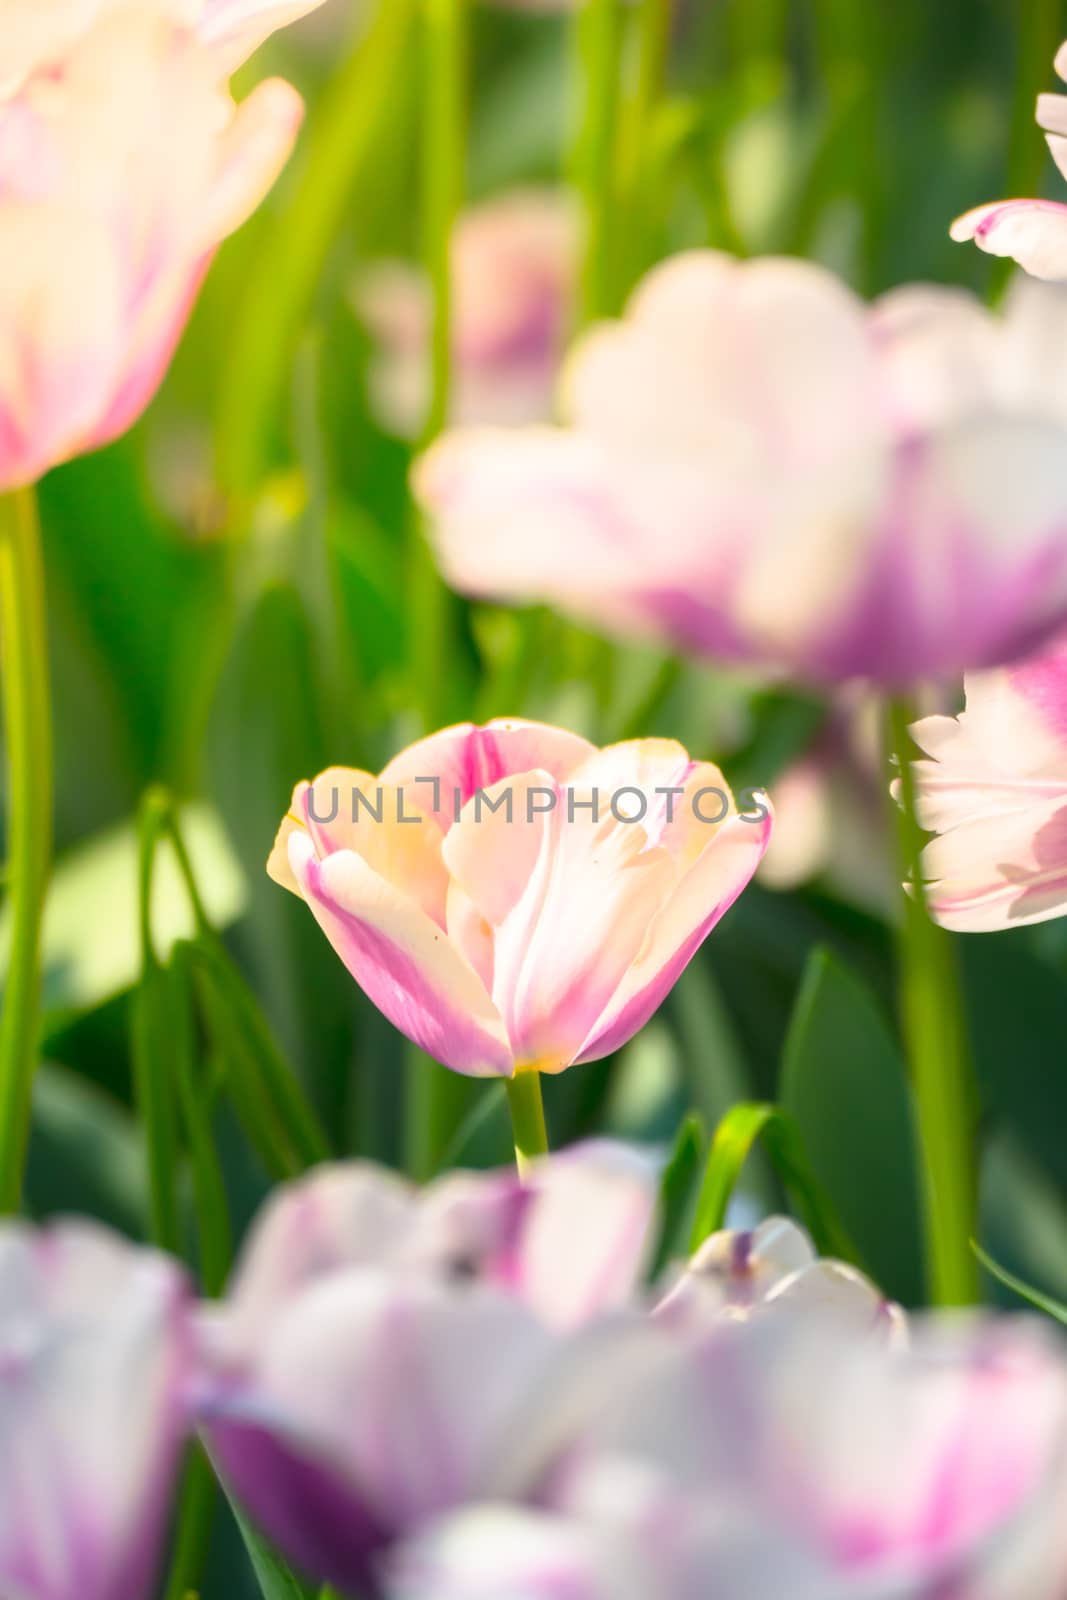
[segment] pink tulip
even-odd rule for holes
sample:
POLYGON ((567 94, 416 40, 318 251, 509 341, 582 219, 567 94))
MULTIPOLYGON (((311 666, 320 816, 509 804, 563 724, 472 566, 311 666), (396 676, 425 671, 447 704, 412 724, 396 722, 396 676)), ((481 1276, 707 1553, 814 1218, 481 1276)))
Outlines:
MULTIPOLYGON (((532 190, 509 194, 463 214, 453 238, 455 389, 452 420, 457 423, 521 424, 549 419, 566 334, 571 317, 578 244, 577 217, 563 193, 532 190)), ((402 263, 383 263, 364 273, 356 288, 356 306, 381 346, 372 377, 375 405, 385 424, 404 436, 416 436, 423 427, 429 394, 432 294, 421 273, 402 263)))
POLYGON ((60 57, 48 29, 27 32, 30 60, 2 67, 18 85, 0 107, 0 491, 32 481, 58 462, 102 445, 125 431, 143 410, 162 378, 214 249, 258 205, 288 155, 300 121, 301 103, 293 88, 275 79, 262 84, 238 107, 223 84, 227 68, 282 7, 208 6, 201 19, 211 43, 175 20, 161 1, 154 5, 57 6, 54 21, 72 40, 60 57))
POLYGON ((890 686, 1002 662, 1029 650, 1067 618, 1067 405, 1051 359, 1067 328, 1066 304, 1055 291, 1028 284, 999 318, 959 291, 915 288, 898 291, 870 309, 822 268, 794 261, 736 262, 719 254, 697 253, 673 259, 648 277, 623 321, 596 329, 576 347, 564 385, 565 427, 516 431, 468 430, 445 436, 416 469, 416 490, 430 516, 445 574, 465 593, 510 601, 546 601, 619 632, 649 632, 684 650, 779 668, 813 679, 867 678, 890 686))
MULTIPOLYGON (((1034 277, 1049 280, 1067 279, 1067 205, 1039 200, 1016 199, 979 206, 956 220, 950 232, 956 241, 974 240, 982 250, 999 257, 1010 257, 1034 277)), ((1041 94, 1037 103, 1037 119, 1058 169, 1067 178, 1067 95, 1041 94)), ((1061 79, 1067 80, 1067 41, 1056 55, 1055 68, 1061 79)))
POLYGON ((185 1421, 185 1392, 192 1354, 187 1290, 180 1271, 163 1257, 134 1248, 91 1222, 69 1222, 38 1232, 17 1223, 0 1227, 0 1593, 8 1600, 147 1600, 152 1591, 185 1421))
POLYGON ((924 826, 937 835, 924 852, 923 867, 932 912, 943 925, 963 931, 992 931, 1067 915, 1067 641, 1061 640, 1052 648, 1012 668, 971 676, 966 679, 966 709, 958 718, 931 716, 915 725, 912 735, 929 759, 916 763, 920 816, 924 826))
POLYGON ((553 1073, 616 1051, 645 1024, 708 934, 751 879, 771 833, 770 805, 755 795, 741 814, 716 767, 695 762, 673 741, 640 741, 599 750, 565 730, 522 721, 497 721, 482 729, 464 725, 434 735, 396 757, 379 776, 337 768, 297 787, 267 868, 276 881, 302 896, 360 987, 405 1035, 441 1062, 469 1076, 510 1076, 525 1069, 553 1073))
POLYGON ((0 96, 12 95, 33 73, 61 67, 74 48, 110 18, 123 13, 129 18, 153 14, 191 32, 218 54, 221 72, 229 72, 246 60, 270 33, 321 6, 324 0, 5 0, 4 29, 0 44, 0 96))

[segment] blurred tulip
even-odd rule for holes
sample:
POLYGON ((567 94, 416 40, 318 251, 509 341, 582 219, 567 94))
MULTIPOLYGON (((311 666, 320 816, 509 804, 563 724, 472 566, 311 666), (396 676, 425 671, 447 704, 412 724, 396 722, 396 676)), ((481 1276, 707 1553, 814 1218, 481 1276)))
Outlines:
POLYGON ((647 1473, 614 1463, 597 1470, 585 1492, 555 1510, 524 1510, 491 1505, 472 1508, 435 1523, 393 1553, 386 1566, 384 1592, 388 1600, 651 1600, 807 1600, 830 1600, 829 1576, 803 1547, 784 1537, 770 1538, 765 1524, 737 1509, 666 1491, 647 1473))
POLYGON ((219 1336, 242 1343, 273 1317, 288 1297, 331 1275, 352 1269, 379 1267, 403 1275, 440 1277, 445 1282, 480 1281, 526 1304, 548 1327, 570 1329, 636 1298, 651 1243, 650 1232, 658 1195, 657 1164, 627 1147, 604 1142, 581 1146, 534 1163, 523 1184, 513 1171, 449 1174, 420 1191, 395 1174, 366 1161, 326 1167, 280 1191, 266 1206, 247 1245, 221 1323, 219 1336))
MULTIPOLYGON (((951 228, 952 237, 959 242, 974 240, 982 250, 996 256, 1011 258, 1034 277, 1049 280, 1067 280, 1067 205, 1039 200, 1016 199, 979 206, 958 219, 951 228)), ((1037 119, 1059 171, 1067 178, 1067 95, 1041 94, 1037 103, 1037 119)), ((1067 41, 1056 55, 1055 68, 1061 79, 1067 80, 1067 41)))
POLYGON ((54 20, 76 34, 67 53, 57 59, 49 36, 34 53, 31 71, 0 107, 0 407, 0 492, 30 482, 61 460, 103 444, 125 431, 142 411, 161 380, 213 251, 259 204, 289 153, 301 116, 301 100, 291 87, 275 79, 261 84, 238 107, 229 96, 216 43, 229 49, 240 33, 242 51, 283 8, 226 4, 204 11, 214 42, 209 45, 172 19, 165 6, 115 2, 94 7, 57 7, 54 20))
MULTIPOLYGON (((453 236, 454 320, 453 345, 453 422, 516 425, 551 418, 559 364, 572 313, 578 239, 577 218, 565 193, 531 190, 507 195, 464 213, 453 236)), ((417 269, 401 263, 384 263, 365 271, 356 286, 355 305, 382 348, 371 376, 376 407, 385 424, 406 437, 422 431, 429 403, 432 300, 429 286, 417 269)))
POLYGON ((770 1218, 751 1231, 725 1231, 711 1235, 690 1262, 682 1277, 660 1303, 657 1314, 676 1324, 698 1326, 706 1319, 744 1320, 757 1314, 818 1314, 838 1330, 900 1343, 907 1339, 907 1322, 900 1308, 888 1302, 860 1272, 841 1262, 820 1258, 807 1234, 788 1218, 770 1218))
POLYGON ((191 1356, 186 1290, 180 1270, 160 1256, 132 1247, 93 1223, 69 1222, 38 1232, 17 1223, 0 1227, 0 1591, 7 1600, 138 1600, 151 1594, 185 1420, 185 1391, 191 1356))
POLYGON ((938 835, 926 848, 922 861, 931 912, 945 926, 963 931, 992 931, 1067 915, 1067 642, 1062 642, 1013 668, 971 676, 966 679, 966 710, 957 718, 933 715, 914 726, 913 737, 929 759, 916 763, 919 813, 924 827, 938 835))
POLYGON ((550 1331, 520 1302, 484 1284, 446 1281, 367 1268, 329 1274, 283 1301, 241 1350, 223 1340, 200 1406, 209 1448, 232 1491, 279 1548, 307 1574, 350 1592, 376 1594, 376 1563, 393 1542, 446 1510, 496 1495, 511 1500, 531 1500, 580 1432, 586 1414, 604 1405, 612 1387, 626 1380, 631 1344, 654 1338, 653 1325, 610 1322, 566 1339, 550 1331))
POLYGON ((434 735, 396 757, 379 777, 336 768, 297 788, 268 865, 272 878, 303 897, 362 990, 405 1035, 440 1062, 470 1076, 509 1076, 531 1070, 553 1073, 618 1050, 651 1016, 700 945, 750 880, 771 836, 770 804, 761 795, 741 814, 716 767, 695 762, 673 741, 640 741, 599 750, 569 732, 535 723, 497 721, 482 729, 464 725, 434 735))
MULTIPOLYGON (((586 1457, 646 1461, 674 1479, 677 1494, 710 1507, 746 1506, 771 1546, 806 1547, 823 1578, 799 1593, 837 1600, 1055 1600, 1067 1592, 1067 1363, 1060 1337, 1029 1319, 919 1320, 906 1347, 861 1338, 808 1308, 794 1316, 718 1326, 703 1350, 677 1349, 643 1389, 627 1393, 583 1430, 586 1457)), ((787 1589, 754 1584, 744 1600, 776 1600, 787 1589)))
POLYGON ((420 462, 415 489, 431 517, 445 574, 463 592, 511 601, 546 601, 618 631, 653 633, 684 650, 782 668, 809 679, 869 678, 892 687, 1011 659, 1031 649, 1067 618, 1067 389, 1053 362, 1067 330, 1067 301, 1053 290, 1025 282, 1000 318, 960 291, 901 289, 869 309, 827 271, 798 261, 766 260, 743 264, 709 252, 678 257, 650 274, 624 321, 595 330, 577 346, 563 390, 569 426, 515 431, 472 430, 448 435, 420 462))

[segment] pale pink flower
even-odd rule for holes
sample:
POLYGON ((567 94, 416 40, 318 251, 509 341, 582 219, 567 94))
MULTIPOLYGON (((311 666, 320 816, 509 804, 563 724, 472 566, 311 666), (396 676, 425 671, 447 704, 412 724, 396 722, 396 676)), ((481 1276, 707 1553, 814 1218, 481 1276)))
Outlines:
MULTIPOLYGON (((951 227, 952 238, 961 242, 973 239, 982 250, 997 256, 1011 258, 1034 277, 1049 280, 1067 279, 1067 204, 1033 199, 1015 199, 979 206, 959 218, 951 227)), ((1061 174, 1067 177, 1067 95, 1040 94, 1037 104, 1037 123, 1045 131, 1048 147, 1061 174)), ((1067 41, 1054 59, 1057 74, 1067 82, 1067 41)))
MULTIPOLYGON (((550 419, 559 367, 573 310, 579 232, 575 209, 565 193, 530 189, 509 194, 464 212, 456 227, 452 246, 454 298, 452 422, 515 425, 550 419)), ((362 273, 355 290, 356 307, 380 346, 371 374, 373 400, 384 423, 402 436, 416 436, 424 426, 429 398, 433 300, 429 284, 416 268, 400 262, 382 262, 362 273)))
POLYGON ((379 776, 337 768, 297 787, 267 868, 276 880, 304 899, 360 987, 399 1029, 436 1059, 469 1076, 510 1076, 525 1069, 553 1073, 616 1051, 645 1024, 701 944, 751 879, 770 837, 771 815, 765 796, 753 795, 740 812, 717 767, 695 762, 673 741, 638 741, 601 750, 565 730, 519 721, 498 721, 480 729, 466 724, 434 735, 397 756, 379 776))
POLYGON ((483 1282, 526 1304, 546 1325, 566 1331, 637 1299, 652 1243, 652 1225, 658 1197, 657 1164, 626 1146, 595 1141, 534 1162, 521 1182, 512 1168, 492 1173, 450 1173, 420 1191, 398 1175, 367 1161, 326 1166, 279 1191, 265 1206, 244 1249, 223 1319, 227 1340, 240 1346, 253 1340, 283 1302, 320 1279, 356 1268, 386 1268, 397 1275, 483 1282))
POLYGON ((678 1326, 697 1325, 706 1320, 743 1320, 770 1315, 819 1315, 841 1331, 898 1344, 907 1340, 907 1321, 899 1307, 889 1302, 861 1272, 843 1262, 819 1257, 807 1233, 788 1218, 769 1218, 752 1231, 725 1231, 711 1234, 658 1306, 657 1315, 678 1326))
POLYGON ((322 0, 4 0, 3 27, 0 36, 0 96, 11 95, 35 72, 61 68, 71 51, 110 15, 123 13, 143 19, 156 18, 192 32, 217 54, 220 73, 227 74, 247 58, 269 34, 324 4, 322 0))
POLYGON ((923 868, 931 911, 944 926, 964 931, 992 931, 1067 915, 1067 640, 1014 667, 966 678, 966 708, 958 717, 932 716, 917 723, 911 732, 928 759, 915 763, 920 819, 937 836, 924 851, 923 868))
POLYGON ((0 1226, 0 1591, 7 1600, 148 1600, 154 1585, 186 1419, 187 1388, 193 1355, 189 1292, 180 1269, 164 1257, 134 1247, 93 1223, 70 1221, 38 1231, 16 1222, 0 1226))
POLYGON ((619 632, 649 632, 686 651, 747 661, 814 679, 866 678, 895 685, 1008 660, 1031 648, 1067 618, 1067 387, 1052 365, 1067 328, 1064 299, 1029 282, 999 317, 960 291, 901 289, 870 309, 827 271, 795 260, 745 263, 699 252, 663 264, 641 286, 624 320, 596 329, 576 347, 565 383, 563 428, 455 431, 431 450, 416 471, 416 491, 429 514, 445 574, 463 592, 507 601, 548 602, 619 632))
MULTIPOLYGON (((289 153, 301 118, 301 100, 290 86, 275 79, 261 84, 238 107, 226 90, 217 52, 155 5, 117 3, 100 6, 62 58, 24 76, 16 92, 0 102, 0 491, 32 481, 53 465, 121 435, 136 419, 159 384, 215 248, 260 202, 289 153)), ((238 22, 238 7, 218 7, 217 23, 238 22)))

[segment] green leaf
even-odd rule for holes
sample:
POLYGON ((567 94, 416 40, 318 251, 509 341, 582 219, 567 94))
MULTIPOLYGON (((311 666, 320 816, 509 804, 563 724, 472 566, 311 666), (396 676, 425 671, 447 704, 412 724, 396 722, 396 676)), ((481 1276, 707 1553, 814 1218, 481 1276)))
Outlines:
POLYGON ((694 1253, 710 1235, 724 1228, 729 1203, 744 1167, 757 1141, 761 1141, 785 1187, 790 1192, 820 1254, 847 1261, 856 1261, 856 1251, 838 1221, 830 1201, 811 1168, 798 1131, 791 1117, 773 1104, 746 1102, 734 1107, 720 1123, 714 1136, 696 1212, 689 1250, 694 1253))
POLYGON ((697 1114, 690 1114, 682 1122, 661 1180, 659 1213, 660 1230, 650 1276, 654 1280, 671 1259, 684 1252, 685 1227, 692 1209, 705 1135, 703 1122, 697 1114))
POLYGON ((317 1588, 304 1584, 261 1534, 257 1531, 231 1500, 231 1507, 243 1539, 264 1600, 316 1600, 318 1592, 317 1588))
POLYGON ((1027 1302, 1062 1324, 1067 1325, 1067 1307, 1049 1296, 1030 1286, 995 1262, 979 1245, 973 1243, 972 1247, 980 1263, 992 1276, 1027 1302))
POLYGON ((784 1050, 780 1103, 792 1115, 814 1169, 848 1232, 883 1290, 906 1304, 919 1304, 923 1295, 921 1235, 914 1112, 900 1054, 877 1005, 859 981, 823 949, 811 956, 784 1050))
POLYGON ((153 1243, 162 1249, 180 1255, 181 1235, 178 1207, 177 1173, 179 1146, 173 1083, 174 1000, 167 971, 150 961, 131 1003, 131 1044, 136 1100, 143 1127, 147 1150, 150 1234, 153 1243))

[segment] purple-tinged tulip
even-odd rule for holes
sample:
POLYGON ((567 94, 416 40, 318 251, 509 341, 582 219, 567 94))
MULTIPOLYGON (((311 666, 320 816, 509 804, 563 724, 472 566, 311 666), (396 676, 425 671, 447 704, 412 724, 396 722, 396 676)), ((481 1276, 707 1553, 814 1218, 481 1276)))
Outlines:
POLYGON ((1026 282, 999 317, 960 291, 901 289, 869 308, 826 270, 794 260, 739 262, 715 253, 693 253, 658 267, 639 289, 624 320, 594 330, 576 346, 564 384, 565 427, 517 430, 465 429, 445 436, 416 468, 416 491, 430 517, 445 575, 464 593, 514 602, 548 602, 614 631, 651 633, 681 649, 827 681, 864 678, 895 687, 1003 662, 1030 651, 1067 619, 1067 404, 1052 360, 1067 327, 1067 301, 1054 290, 1026 282))
MULTIPOLYGON (((1059 1600, 1067 1590, 1067 1362, 1061 1338, 1030 1319, 917 1320, 907 1346, 861 1337, 808 1308, 793 1317, 755 1319, 735 1326, 719 1323, 703 1346, 675 1351, 646 1384, 584 1431, 588 1460, 607 1454, 656 1463, 683 1495, 714 1505, 746 1505, 763 1523, 768 1541, 804 1544, 832 1578, 814 1592, 832 1600, 1059 1600)), ((771 1600, 779 1591, 754 1588, 750 1600, 771 1600)))
POLYGON ((652 1323, 612 1319, 566 1338, 552 1331, 518 1300, 487 1286, 369 1268, 330 1274, 290 1297, 239 1349, 223 1323, 204 1331, 210 1358, 200 1409, 209 1449, 232 1492, 280 1549, 307 1574, 356 1592, 375 1592, 377 1562, 393 1543, 430 1519, 472 1501, 500 1495, 519 1502, 535 1498, 574 1444, 590 1411, 600 1411, 631 1372, 631 1358, 656 1336, 652 1323))
POLYGON ((389 1170, 364 1161, 322 1168, 279 1191, 266 1205, 247 1244, 215 1336, 240 1354, 292 1297, 333 1276, 359 1269, 377 1268, 416 1280, 432 1277, 446 1283, 479 1282, 523 1303, 548 1327, 566 1331, 637 1300, 649 1252, 658 1188, 655 1164, 634 1150, 605 1142, 585 1145, 534 1162, 522 1183, 511 1168, 501 1172, 449 1174, 420 1191, 389 1170))
POLYGON ((192 1352, 187 1288, 179 1268, 159 1255, 133 1247, 92 1223, 66 1222, 38 1231, 16 1223, 0 1227, 0 1592, 6 1600, 143 1600, 150 1596, 186 1419, 185 1406, 192 1352))
MULTIPOLYGON (((578 228, 575 210, 564 193, 532 190, 508 194, 464 213, 457 224, 452 247, 454 294, 453 368, 455 381, 451 420, 457 424, 519 425, 551 418, 559 366, 572 313, 578 251, 578 228)), ((360 277, 355 294, 356 307, 380 346, 371 377, 375 406, 384 423, 402 436, 414 437, 423 430, 430 388, 430 353, 433 313, 431 289, 416 268, 396 262, 373 266, 360 277)))
MULTIPOLYGON (((1033 199, 1015 199, 981 205, 957 219, 950 232, 957 242, 973 240, 981 249, 992 255, 1011 258, 1034 277, 1047 280, 1067 280, 1067 204, 1033 199)), ((1037 103, 1037 122, 1046 134, 1047 145, 1061 174, 1067 178, 1067 95, 1041 94, 1037 103)), ((1055 70, 1067 82, 1067 41, 1055 58, 1055 70)))
POLYGON ((966 678, 966 708, 958 718, 931 716, 914 725, 913 737, 928 758, 915 764, 920 819, 937 836, 924 851, 922 866, 932 913, 945 927, 971 932, 993 931, 1067 915, 1067 641, 1061 640, 1048 650, 1014 667, 966 678))
POLYGON ((771 806, 758 794, 740 810, 717 767, 693 761, 673 740, 634 741, 600 750, 565 730, 523 721, 496 721, 483 728, 464 725, 435 734, 394 758, 379 777, 338 767, 297 786, 267 868, 273 878, 304 899, 356 982, 397 1028, 437 1060, 466 1075, 509 1077, 529 1069, 556 1074, 574 1063, 596 1060, 620 1048, 648 1021, 701 944, 748 884, 771 837, 771 806))
POLYGON ((821 1317, 838 1331, 900 1344, 907 1339, 907 1322, 901 1309, 886 1300, 862 1273, 842 1262, 819 1258, 807 1233, 787 1218, 770 1218, 751 1231, 723 1231, 710 1236, 691 1260, 680 1279, 661 1301, 656 1314, 677 1327, 696 1327, 718 1320, 744 1321, 754 1316, 776 1315, 821 1317))

